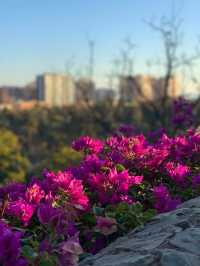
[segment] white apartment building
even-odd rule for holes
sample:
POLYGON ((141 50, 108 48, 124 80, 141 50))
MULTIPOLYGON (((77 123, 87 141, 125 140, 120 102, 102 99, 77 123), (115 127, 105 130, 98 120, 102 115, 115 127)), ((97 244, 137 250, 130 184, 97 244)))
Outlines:
POLYGON ((39 101, 41 101, 51 107, 54 106, 58 106, 58 107, 70 105, 74 103, 75 99, 75 91, 73 79, 69 76, 61 74, 53 73, 44 73, 44 74, 37 76, 36 85, 37 83, 37 97, 39 101))
MULTIPOLYGON (((138 75, 134 76, 121 76, 119 82, 119 89, 120 97, 123 101, 128 102, 136 101, 157 100, 161 99, 164 95, 164 78, 156 78, 152 76, 138 75)), ((174 77, 170 79, 167 94, 168 97, 175 98, 181 95, 182 93, 181 87, 182 88, 181 84, 176 77, 174 77)))

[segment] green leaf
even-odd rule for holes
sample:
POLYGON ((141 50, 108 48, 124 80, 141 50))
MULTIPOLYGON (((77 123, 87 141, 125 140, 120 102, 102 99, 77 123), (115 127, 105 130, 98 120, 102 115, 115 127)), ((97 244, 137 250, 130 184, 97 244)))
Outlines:
POLYGON ((33 249, 31 246, 26 245, 22 247, 22 255, 29 260, 34 260, 38 255, 33 249))
POLYGON ((57 265, 57 260, 55 256, 49 256, 48 253, 45 252, 45 254, 44 252, 40 258, 39 266, 53 266, 57 265))
POLYGON ((116 166, 117 172, 121 172, 126 169, 125 168, 122 164, 117 164, 116 166))
POLYGON ((95 216, 91 213, 87 213, 82 216, 81 221, 85 224, 90 225, 88 226, 92 226, 96 225, 96 220, 95 216))

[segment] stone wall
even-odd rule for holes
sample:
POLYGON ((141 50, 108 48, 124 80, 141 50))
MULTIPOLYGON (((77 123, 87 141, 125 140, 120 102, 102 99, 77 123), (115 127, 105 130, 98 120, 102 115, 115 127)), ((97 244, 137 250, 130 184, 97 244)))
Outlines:
POLYGON ((87 258, 78 265, 83 266, 200 266, 200 197, 199 197, 182 204, 177 210, 171 212, 158 215, 143 227, 138 227, 126 236, 118 239, 95 256, 91 256, 87 258))

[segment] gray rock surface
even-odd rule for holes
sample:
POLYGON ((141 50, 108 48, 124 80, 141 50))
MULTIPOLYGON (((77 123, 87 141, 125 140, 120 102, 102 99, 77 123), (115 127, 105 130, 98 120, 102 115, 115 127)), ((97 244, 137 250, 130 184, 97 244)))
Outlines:
POLYGON ((110 245, 94 256, 91 256, 80 262, 79 266, 200 266, 200 196, 184 203, 177 209, 171 212, 158 215, 143 227, 138 227, 127 235, 118 239, 110 245))

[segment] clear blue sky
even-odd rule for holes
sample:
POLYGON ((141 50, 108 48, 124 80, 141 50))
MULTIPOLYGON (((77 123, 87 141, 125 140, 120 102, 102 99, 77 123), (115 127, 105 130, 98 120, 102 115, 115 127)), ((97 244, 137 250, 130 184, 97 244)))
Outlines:
POLYGON ((143 21, 144 17, 148 19, 152 17, 159 18, 161 14, 170 14, 173 1, 177 8, 182 7, 181 15, 184 19, 183 27, 185 44, 186 51, 192 49, 195 44, 196 37, 200 34, 200 0, 92 0, 1 0, 0 5, 0 84, 16 84, 20 85, 32 80, 36 74, 47 71, 65 71, 65 62, 73 55, 75 55, 75 62, 74 69, 84 69, 88 61, 88 48, 86 38, 87 33, 96 42, 95 55, 95 72, 97 79, 101 81, 103 77, 110 69, 111 61, 118 53, 123 46, 123 40, 126 36, 130 36, 137 45, 136 67, 138 71, 145 71, 144 63, 146 59, 154 57, 160 52, 160 44, 158 36, 151 31, 143 21))

